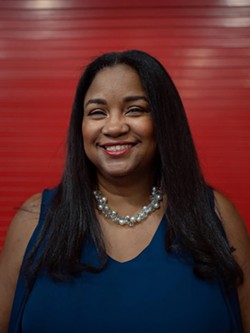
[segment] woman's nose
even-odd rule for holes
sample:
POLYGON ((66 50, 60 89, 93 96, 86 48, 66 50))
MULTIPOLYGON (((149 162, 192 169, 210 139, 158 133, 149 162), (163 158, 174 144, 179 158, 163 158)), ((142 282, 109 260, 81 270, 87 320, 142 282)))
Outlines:
POLYGON ((126 134, 129 130, 129 126, 127 122, 126 117, 121 114, 119 115, 115 114, 117 115, 109 115, 105 120, 104 127, 103 125, 102 132, 103 134, 109 136, 117 137, 121 135, 126 134))

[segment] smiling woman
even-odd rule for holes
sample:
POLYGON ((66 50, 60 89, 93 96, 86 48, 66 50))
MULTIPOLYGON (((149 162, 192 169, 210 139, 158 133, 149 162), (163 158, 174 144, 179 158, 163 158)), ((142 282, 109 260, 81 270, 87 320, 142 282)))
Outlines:
POLYGON ((122 52, 114 52, 102 55, 88 65, 78 83, 73 106, 68 135, 68 146, 65 168, 60 185, 28 199, 12 222, 0 262, 0 301, 1 311, 0 324, 1 332, 19 333, 66 332, 132 332, 157 333, 170 332, 237 333, 250 332, 250 263, 249 259, 250 243, 246 229, 238 213, 230 202, 207 184, 201 171, 185 112, 179 95, 169 75, 157 59, 142 51, 133 50, 122 52))
POLYGON ((121 64, 113 67, 105 68, 96 75, 87 92, 84 101, 84 111, 82 127, 84 147, 85 152, 90 161, 96 166, 98 182, 100 187, 106 186, 102 183, 111 178, 119 176, 129 176, 131 182, 142 177, 153 179, 155 173, 156 145, 154 136, 153 121, 146 95, 141 83, 140 78, 134 69, 126 65, 121 64))

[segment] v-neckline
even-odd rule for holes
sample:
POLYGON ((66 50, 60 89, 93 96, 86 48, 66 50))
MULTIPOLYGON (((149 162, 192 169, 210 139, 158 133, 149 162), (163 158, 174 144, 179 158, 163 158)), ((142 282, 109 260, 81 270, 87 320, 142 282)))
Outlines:
POLYGON ((130 259, 123 261, 118 261, 108 254, 107 253, 108 259, 108 260, 110 263, 114 263, 117 265, 124 265, 132 263, 137 260, 142 256, 149 250, 150 250, 154 243, 160 233, 161 229, 166 226, 167 220, 166 214, 164 214, 151 239, 149 243, 136 255, 130 259))

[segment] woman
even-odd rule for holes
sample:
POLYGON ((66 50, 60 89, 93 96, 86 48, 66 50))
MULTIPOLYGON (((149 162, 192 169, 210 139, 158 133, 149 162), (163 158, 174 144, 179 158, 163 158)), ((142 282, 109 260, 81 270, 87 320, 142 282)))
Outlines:
POLYGON ((48 190, 29 199, 18 212, 11 225, 1 259, 1 332, 6 332, 9 323, 9 332, 143 332, 192 332, 215 333, 244 332, 250 332, 250 285, 249 238, 243 223, 234 207, 225 197, 210 188, 206 183, 201 172, 184 110, 178 93, 171 79, 163 67, 155 58, 141 51, 131 51, 104 54, 89 64, 79 82, 74 101, 68 136, 68 148, 65 169, 61 182, 56 189, 48 190))

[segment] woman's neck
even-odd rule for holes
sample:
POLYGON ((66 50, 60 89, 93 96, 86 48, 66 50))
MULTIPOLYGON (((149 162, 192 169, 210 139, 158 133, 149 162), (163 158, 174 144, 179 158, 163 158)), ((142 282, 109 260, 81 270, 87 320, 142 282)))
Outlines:
POLYGON ((107 198, 109 206, 113 209, 117 210, 121 214, 131 214, 135 213, 145 205, 149 204, 150 196, 152 191, 152 187, 155 185, 150 177, 145 179, 129 181, 127 178, 125 181, 122 179, 111 181, 99 177, 98 182, 99 189, 103 195, 107 198))

